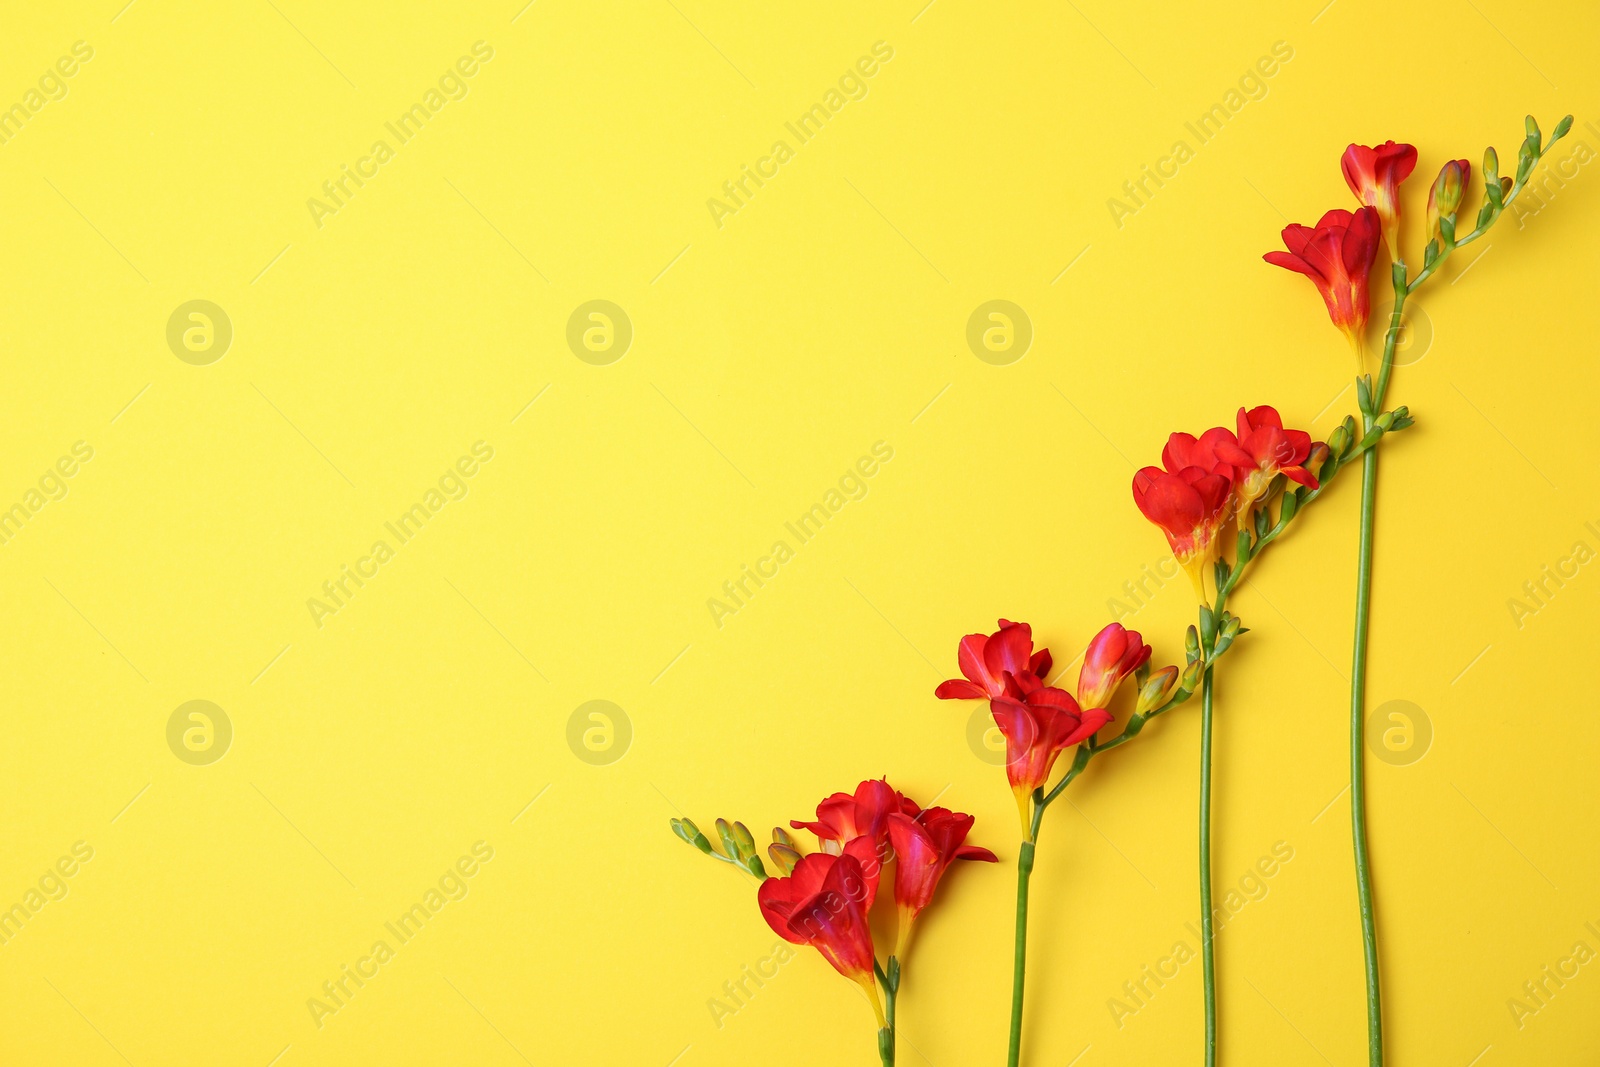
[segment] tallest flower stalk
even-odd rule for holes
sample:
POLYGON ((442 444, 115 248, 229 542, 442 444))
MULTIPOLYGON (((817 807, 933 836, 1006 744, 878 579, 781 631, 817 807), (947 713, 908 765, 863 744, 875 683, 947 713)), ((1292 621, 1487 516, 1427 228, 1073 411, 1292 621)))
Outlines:
MULTIPOLYGON (((1471 166, 1465 159, 1446 162, 1430 191, 1425 249, 1421 269, 1412 277, 1400 245, 1399 187, 1416 166, 1417 152, 1412 146, 1389 141, 1374 148, 1351 144, 1340 159, 1343 176, 1365 211, 1377 212, 1392 261, 1390 275, 1394 300, 1376 380, 1362 374, 1356 381, 1363 443, 1409 421, 1404 408, 1385 413, 1383 406, 1394 367, 1394 355, 1407 302, 1427 279, 1437 272, 1456 249, 1481 237, 1522 190, 1542 156, 1571 129, 1571 116, 1562 119, 1547 142, 1534 119, 1528 116, 1514 179, 1498 175, 1498 158, 1493 148, 1486 151, 1483 169, 1483 202, 1472 231, 1458 236, 1456 218, 1471 179, 1471 166)), ((1378 953, 1366 815, 1365 748, 1366 677, 1369 647, 1376 501, 1377 454, 1370 448, 1363 454, 1350 706, 1350 783, 1353 851, 1365 970, 1369 1066, 1383 1067, 1383 1025, 1378 953)), ((1287 267, 1280 253, 1268 253, 1267 260, 1287 267)))

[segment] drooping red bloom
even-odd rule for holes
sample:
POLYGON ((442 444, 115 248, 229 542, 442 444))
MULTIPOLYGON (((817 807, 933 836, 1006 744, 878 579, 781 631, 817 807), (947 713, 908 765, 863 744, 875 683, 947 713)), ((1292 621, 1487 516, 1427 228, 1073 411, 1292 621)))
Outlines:
POLYGON ((1314 489, 1318 486, 1317 478, 1304 465, 1311 452, 1312 442, 1309 433, 1284 428, 1278 412, 1269 405, 1247 410, 1241 406, 1237 415, 1238 432, 1235 442, 1219 447, 1219 455, 1237 467, 1236 488, 1239 509, 1247 520, 1256 501, 1266 494, 1274 477, 1281 474, 1301 485, 1314 489))
POLYGON ((935 691, 940 699, 997 699, 1006 693, 1005 674, 1020 676, 1028 672, 1039 678, 1048 675, 1052 662, 1048 649, 1032 652, 1031 626, 1000 619, 998 629, 993 635, 971 634, 963 637, 958 646, 958 664, 964 678, 945 681, 935 691))
POLYGON ((1285 227, 1281 234, 1288 251, 1271 251, 1262 256, 1268 262, 1303 274, 1311 280, 1323 297, 1333 324, 1345 332, 1359 354, 1370 311, 1368 277, 1376 256, 1380 219, 1376 208, 1366 206, 1353 213, 1339 209, 1331 210, 1322 216, 1315 228, 1294 224, 1285 227))
POLYGON ((897 955, 901 955, 912 922, 930 902, 942 876, 955 860, 997 861, 995 854, 987 849, 963 844, 974 822, 973 816, 934 806, 913 817, 899 812, 888 816, 888 832, 896 857, 894 896, 900 915, 897 955))
POLYGON ((965 679, 948 680, 937 687, 935 695, 942 699, 989 699, 992 714, 1006 742, 1008 779, 1017 798, 1025 834, 1029 824, 1028 796, 1046 781, 1060 752, 1085 740, 1111 718, 1099 709, 1085 714, 1069 692, 1046 685, 1042 676, 1048 673, 1052 661, 1048 649, 1032 652, 1031 628, 1026 624, 1000 620, 1001 629, 991 636, 969 635, 960 642, 958 656, 965 679))
POLYGON ((1341 169, 1348 186, 1361 204, 1377 209, 1382 225, 1382 231, 1392 257, 1398 260, 1397 227, 1399 212, 1398 186, 1412 173, 1417 161, 1417 152, 1414 146, 1388 141, 1381 145, 1370 148, 1351 143, 1341 157, 1341 169))
POLYGON ((886 839, 886 819, 894 811, 916 816, 919 808, 881 779, 864 781, 859 784, 853 795, 841 792, 833 794, 818 804, 816 822, 791 820, 792 828, 810 830, 818 839, 824 853, 839 854, 854 840, 865 838, 871 842, 873 852, 882 860, 887 854, 883 846, 886 839))
POLYGON ((1029 832, 1029 797, 1047 782, 1057 759, 1063 751, 1088 739, 1111 719, 1111 715, 1102 709, 1082 710, 1073 696, 1064 690, 1046 685, 1030 673, 1014 680, 1007 695, 990 701, 991 712, 1006 742, 1008 778, 1017 801, 1025 835, 1029 832))
POLYGON ((840 855, 817 853, 801 858, 790 876, 767 878, 758 888, 758 902, 763 916, 776 933, 792 943, 811 945, 841 974, 862 986, 877 1014, 880 1028, 886 1024, 874 976, 875 957, 868 915, 877 891, 877 875, 868 873, 860 859, 869 839, 859 838, 840 855))
POLYGON ((1087 709, 1104 709, 1121 682, 1150 658, 1151 647, 1143 643, 1139 632, 1127 630, 1118 623, 1112 623, 1101 630, 1089 644, 1079 676, 1077 698, 1080 707, 1087 709))
POLYGON ((1140 469, 1133 478, 1132 489, 1135 502, 1147 519, 1163 530, 1178 562, 1189 572, 1199 598, 1205 600, 1203 570, 1218 556, 1217 534, 1228 520, 1234 465, 1217 454, 1218 448, 1234 442, 1232 433, 1224 428, 1213 428, 1197 439, 1186 433, 1172 433, 1162 454, 1166 470, 1151 466, 1140 469))

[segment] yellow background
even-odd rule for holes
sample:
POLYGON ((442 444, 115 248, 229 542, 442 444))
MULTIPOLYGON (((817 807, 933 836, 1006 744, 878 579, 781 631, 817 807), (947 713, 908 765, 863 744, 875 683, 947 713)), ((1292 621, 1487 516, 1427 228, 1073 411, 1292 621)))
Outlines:
MULTIPOLYGON (((0 552, 0 676, 5 688, 0 905, 10 907, 80 840, 95 853, 0 951, 0 1062, 11 1064, 871 1064, 873 1027, 858 992, 805 950, 731 1016, 709 1004, 773 949, 748 883, 670 836, 669 817, 741 817, 760 832, 870 775, 968 812, 1003 864, 956 870, 906 959, 901 1064, 997 1063, 1005 1040, 1016 825, 1003 774, 968 747, 969 706, 935 701, 961 634, 1020 617, 1068 662, 1164 543, 1130 503, 1128 479, 1173 429, 1199 430, 1259 402, 1324 435, 1352 405, 1349 354, 1308 283, 1260 262, 1283 224, 1351 203, 1336 164, 1347 141, 1412 140, 1422 154, 1406 207, 1416 224, 1427 180, 1447 157, 1514 156, 1524 113, 1579 121, 1554 158, 1596 147, 1595 12, 1580 3, 1279 4, 935 3, 760 5, 691 0, 332 5, 289 0, 12 3, 0 43, 0 105, 20 100, 77 40, 95 54, 0 152, 0 504, 9 507, 81 439, 95 454, 0 552), (306 605, 480 439, 495 450, 468 487, 320 628, 306 605), (894 50, 854 100, 719 229, 705 204, 881 40, 894 50), (706 604, 880 440, 894 458, 740 610, 715 626, 706 604), (495 51, 446 107, 320 228, 306 205, 479 40, 495 51), (495 856, 320 1029, 306 1006, 480 840, 495 856), (1281 40, 1294 55, 1137 213, 1116 225, 1107 206, 1281 40), (989 366, 966 347, 967 316, 991 298, 1024 307, 1036 336, 1020 362, 989 366), (620 362, 590 366, 566 347, 567 317, 592 298, 623 306, 635 336, 620 362), (221 361, 194 367, 167 348, 167 318, 192 298, 225 308, 235 336, 221 361), (168 717, 195 698, 223 707, 235 733, 224 759, 193 767, 167 747, 168 717), (566 740, 573 709, 598 698, 625 710, 632 746, 609 766, 581 762, 566 740)), ((1519 626, 1507 602, 1582 541, 1600 549, 1593 288, 1600 179, 1577 164, 1536 214, 1507 218, 1420 296, 1433 333, 1394 382, 1419 424, 1385 448, 1371 702, 1409 700, 1432 721, 1432 748, 1409 766, 1371 761, 1372 824, 1391 1062, 1468 1067, 1579 1062, 1600 1039, 1600 965, 1590 963, 1519 1029, 1506 1002, 1600 926, 1592 651, 1600 578, 1587 566, 1519 626)), ((1279 841, 1294 854, 1218 938, 1224 1063, 1354 1065, 1364 1044, 1359 939, 1349 850, 1345 707, 1357 495, 1351 472, 1258 568, 1234 605, 1253 629, 1221 670, 1215 815, 1218 899, 1279 841)), ((1192 934, 1198 707, 1186 707, 1092 769, 1045 821, 1036 884, 1027 1062, 1088 1067, 1198 1059, 1201 975, 1193 962, 1120 1028, 1107 1001, 1192 934)), ((1133 616, 1164 662, 1178 658, 1192 598, 1179 579, 1133 616)))

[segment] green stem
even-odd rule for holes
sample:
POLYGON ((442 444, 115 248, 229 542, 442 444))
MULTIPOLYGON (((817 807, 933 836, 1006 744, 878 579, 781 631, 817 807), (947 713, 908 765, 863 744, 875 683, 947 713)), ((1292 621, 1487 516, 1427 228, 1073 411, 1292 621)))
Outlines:
POLYGON ((1377 450, 1369 450, 1363 458, 1360 536, 1351 700, 1351 727, 1350 744, 1351 768, 1352 829, 1365 962, 1369 1057, 1370 1067, 1383 1067, 1382 1028, 1377 951, 1367 840, 1363 740, 1375 495, 1377 450))
POLYGON ((884 990, 886 1026, 878 1031, 878 1047, 882 1067, 894 1067, 896 1056, 896 1004, 901 975, 898 959, 891 954, 886 971, 874 962, 874 969, 884 990))
MULTIPOLYGON (((1364 727, 1369 636, 1377 464, 1377 449, 1370 449, 1363 455, 1358 558, 1358 578, 1355 609, 1350 715, 1351 798, 1353 847, 1364 955, 1370 1067, 1383 1067, 1381 996, 1367 835, 1364 763, 1364 727)), ((1402 309, 1409 291, 1404 263, 1397 263, 1393 272, 1395 302, 1391 324, 1385 339, 1382 362, 1370 409, 1363 412, 1363 428, 1370 431, 1383 404, 1393 366, 1393 357, 1402 309)))
MULTIPOLYGON (((1031 840, 1023 842, 1019 851, 1013 978, 1013 993, 1009 1043, 1008 1067, 1017 1067, 1020 1059, 1024 984, 1026 961, 1027 917, 1029 884, 1034 864, 1035 842, 1031 840)), ((1035 838, 1044 806, 1036 804, 1033 822, 1033 833, 1035 838)))
POLYGON ((1205 1067, 1214 1067, 1216 1054, 1216 1009, 1211 871, 1211 754, 1213 711, 1213 681, 1212 668, 1208 667, 1203 674, 1202 688, 1200 811, 1199 853, 1205 1028, 1205 1067))

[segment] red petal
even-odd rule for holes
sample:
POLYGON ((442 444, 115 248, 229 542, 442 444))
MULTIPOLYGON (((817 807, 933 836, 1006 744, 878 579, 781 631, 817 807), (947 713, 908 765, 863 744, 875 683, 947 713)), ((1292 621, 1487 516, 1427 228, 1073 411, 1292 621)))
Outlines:
POLYGON ((982 688, 970 681, 963 679, 952 679, 942 683, 936 688, 935 695, 941 699, 981 699, 988 695, 982 688))

